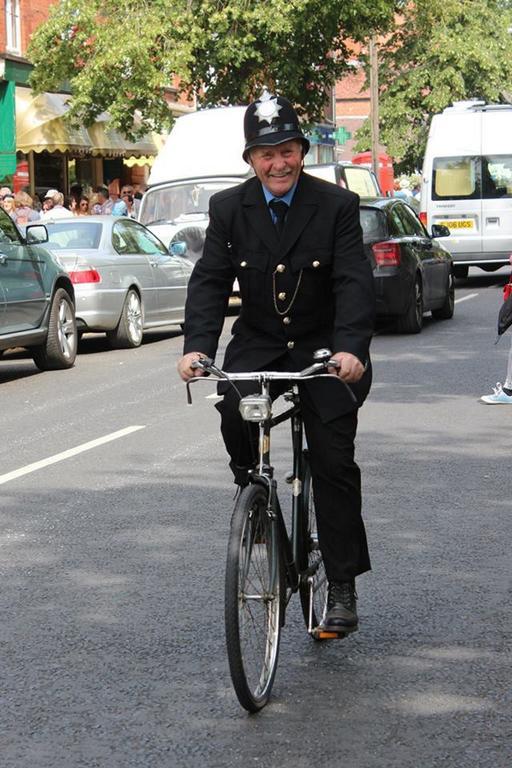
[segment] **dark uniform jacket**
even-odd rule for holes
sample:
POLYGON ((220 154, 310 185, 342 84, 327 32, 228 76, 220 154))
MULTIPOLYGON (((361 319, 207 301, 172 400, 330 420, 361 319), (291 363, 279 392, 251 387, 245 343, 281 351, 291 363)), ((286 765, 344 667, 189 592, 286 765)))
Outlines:
MULTIPOLYGON (((259 179, 255 178, 212 196, 210 203, 210 219, 202 258, 196 264, 189 283, 186 311, 184 352, 202 352, 214 359, 234 278, 239 280, 242 311, 233 326, 233 336, 227 348, 223 366, 225 370, 240 371, 272 369, 272 364, 285 356, 288 369, 299 370, 311 363, 313 351, 326 346, 334 352, 350 352, 368 366, 362 380, 352 387, 360 406, 368 392, 371 380, 369 348, 374 322, 375 304, 372 269, 364 253, 359 219, 358 196, 335 185, 301 173, 281 238, 277 235, 259 179)), ((323 380, 308 386, 323 419, 331 419, 356 407, 344 387, 337 382, 323 380)))

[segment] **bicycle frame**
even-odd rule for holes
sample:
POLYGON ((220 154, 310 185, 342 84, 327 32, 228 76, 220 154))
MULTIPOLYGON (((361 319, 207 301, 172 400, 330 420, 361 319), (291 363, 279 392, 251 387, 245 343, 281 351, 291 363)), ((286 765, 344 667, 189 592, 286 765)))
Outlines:
MULTIPOLYGON (((269 491, 269 504, 268 513, 278 526, 284 557, 284 563, 288 585, 291 589, 291 593, 296 592, 300 583, 300 556, 302 551, 301 526, 303 510, 302 482, 303 472, 303 426, 297 387, 293 387, 291 395, 285 393, 285 398, 293 402, 292 407, 276 417, 271 417, 259 424, 259 454, 258 471, 250 474, 251 482, 267 483, 269 491), (273 468, 270 462, 270 433, 272 428, 291 418, 293 467, 291 532, 289 535, 282 513, 277 492, 277 484, 273 476, 273 468)), ((261 381, 261 394, 270 397, 270 381, 261 381)))

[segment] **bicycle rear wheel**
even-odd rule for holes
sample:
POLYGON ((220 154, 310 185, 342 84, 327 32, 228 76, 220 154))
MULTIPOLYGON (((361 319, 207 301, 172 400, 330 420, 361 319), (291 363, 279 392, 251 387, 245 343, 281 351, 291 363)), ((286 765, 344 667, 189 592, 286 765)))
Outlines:
POLYGON ((267 489, 256 484, 247 486, 240 495, 233 512, 227 558, 225 588, 225 620, 227 651, 231 676, 235 691, 241 705, 250 712, 255 712, 262 708, 269 699, 277 667, 280 637, 283 583, 277 524, 268 516, 267 489))
POLYGON ((305 454, 305 468, 303 484, 303 497, 304 501, 303 514, 303 533, 304 549, 301 566, 301 571, 307 569, 307 578, 301 578, 300 591, 300 600, 304 618, 308 631, 315 629, 322 621, 326 613, 328 585, 323 558, 319 546, 311 473, 307 456, 305 454))

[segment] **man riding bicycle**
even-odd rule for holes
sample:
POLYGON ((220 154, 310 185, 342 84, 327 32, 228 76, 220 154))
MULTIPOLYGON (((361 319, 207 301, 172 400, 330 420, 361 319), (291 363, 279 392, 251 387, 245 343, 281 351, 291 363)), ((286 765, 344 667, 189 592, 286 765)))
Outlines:
MULTIPOLYGON (((375 304, 372 268, 363 251, 357 194, 303 173, 303 163, 310 144, 301 131, 296 112, 287 99, 265 93, 247 108, 244 119, 245 147, 243 156, 253 169, 256 177, 211 197, 210 218, 202 257, 196 264, 189 283, 186 308, 184 354, 177 367, 184 381, 204 373, 191 365, 200 357, 215 357, 234 278, 239 280, 241 299, 241 314, 234 324, 223 367, 227 371, 251 371, 264 370, 299 371, 310 364, 315 349, 329 347, 340 368, 329 370, 350 386, 355 398, 334 380, 324 379, 300 384, 301 405, 310 458, 319 540, 329 583, 328 608, 323 627, 344 634, 358 629, 355 577, 371 568, 361 510, 360 470, 353 459, 358 410, 369 391, 371 380, 369 349, 374 323, 375 304)), ((255 464, 257 427, 242 420, 238 411, 239 395, 251 394, 254 384, 240 383, 238 390, 220 385, 221 430, 236 483, 243 486, 255 464)), ((278 396, 285 387, 275 386, 271 395, 278 396)))

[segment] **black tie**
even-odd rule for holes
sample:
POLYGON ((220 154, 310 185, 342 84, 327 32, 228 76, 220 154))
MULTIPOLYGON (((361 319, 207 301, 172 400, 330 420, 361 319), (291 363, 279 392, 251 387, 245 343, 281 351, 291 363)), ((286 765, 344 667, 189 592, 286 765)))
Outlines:
POLYGON ((275 225, 279 236, 281 236, 284 228, 285 220, 289 208, 288 204, 281 200, 273 199, 269 202, 269 206, 273 212, 276 217, 275 225))

